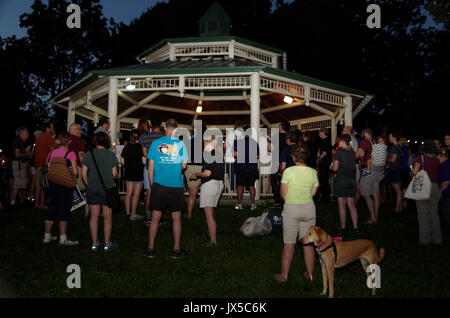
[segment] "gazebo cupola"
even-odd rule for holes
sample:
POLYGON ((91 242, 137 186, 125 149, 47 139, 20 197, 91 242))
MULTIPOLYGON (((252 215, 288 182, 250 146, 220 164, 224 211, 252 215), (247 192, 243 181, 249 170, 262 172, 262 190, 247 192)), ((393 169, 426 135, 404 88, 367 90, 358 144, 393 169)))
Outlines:
POLYGON ((198 21, 199 29, 199 37, 185 38, 177 38, 165 39, 137 56, 138 61, 145 64, 158 62, 168 60, 173 62, 177 61, 196 60, 231 60, 235 59, 255 62, 261 65, 279 68, 283 64, 285 69, 286 63, 286 54, 281 50, 265 45, 235 36, 230 35, 231 20, 220 5, 216 1, 198 21))
POLYGON ((214 36, 221 36, 230 35, 231 20, 220 5, 216 1, 213 4, 201 18, 198 22, 199 26, 199 34, 201 37, 214 36))

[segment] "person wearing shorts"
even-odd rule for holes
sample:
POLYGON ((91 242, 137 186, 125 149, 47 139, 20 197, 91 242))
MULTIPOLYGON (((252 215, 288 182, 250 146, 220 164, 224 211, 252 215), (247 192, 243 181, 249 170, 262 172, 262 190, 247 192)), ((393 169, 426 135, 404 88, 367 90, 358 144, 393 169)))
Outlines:
MULTIPOLYGON (((370 214, 370 218, 363 224, 377 224, 377 217, 380 206, 380 196, 379 192, 380 182, 382 179, 382 172, 380 167, 374 166, 370 174, 362 175, 360 181, 360 193, 364 198, 370 214)), ((362 134, 364 138, 361 142, 356 156, 359 161, 361 169, 365 169, 371 156, 373 150, 372 146, 373 132, 369 127, 363 130, 362 134)))
POLYGON ((24 201, 24 192, 27 188, 28 184, 27 170, 28 168, 29 160, 34 155, 33 151, 26 151, 27 146, 26 142, 29 137, 29 133, 27 127, 19 127, 16 131, 16 138, 12 145, 12 170, 14 178, 14 187, 11 196, 10 204, 12 207, 15 206, 17 194, 19 197, 20 201, 23 205, 24 201))
MULTIPOLYGON (((244 138, 239 139, 234 142, 234 155, 236 159, 235 168, 237 191, 237 203, 235 206, 236 210, 243 210, 243 198, 244 188, 248 187, 250 193, 251 209, 253 212, 257 207, 255 203, 255 181, 259 179, 258 161, 259 155, 259 147, 255 140, 246 134, 244 138)), ((249 127, 245 127, 245 131, 248 131, 249 127)))
POLYGON ((224 186, 223 182, 225 170, 223 160, 223 155, 220 151, 216 150, 217 144, 216 140, 211 138, 205 140, 205 152, 211 152, 211 158, 214 158, 213 162, 209 163, 205 161, 203 164, 201 172, 192 174, 189 179, 194 180, 201 178, 200 199, 200 208, 203 208, 206 218, 210 240, 205 244, 208 246, 217 246, 217 241, 216 234, 217 228, 214 216, 214 208, 216 208, 221 194, 223 190, 224 186), (217 153, 220 158, 215 158, 217 153))
POLYGON ((203 134, 207 129, 207 127, 203 126, 202 131, 198 131, 194 126, 194 133, 190 140, 190 142, 187 146, 190 151, 189 156, 190 159, 184 174, 185 176, 189 194, 187 204, 187 219, 191 219, 193 210, 195 206, 197 195, 201 185, 201 179, 197 179, 193 180, 190 177, 195 174, 202 172, 203 154, 203 142, 202 138, 203 134))
MULTIPOLYGON (((309 151, 307 145, 295 145, 292 150, 292 155, 295 165, 286 169, 281 180, 280 193, 285 202, 282 214, 283 226, 283 236, 284 246, 282 256, 282 269, 281 273, 275 275, 275 279, 280 282, 287 280, 294 254, 296 244, 306 233, 308 228, 316 224, 316 211, 313 197, 317 192, 319 183, 317 174, 315 170, 307 166, 306 162, 309 156, 309 151)), ((312 282, 313 271, 314 273, 315 252, 312 245, 307 246, 303 245, 304 259, 306 267, 305 277, 312 282)))
POLYGON ((334 181, 334 193, 338 200, 340 223, 340 230, 344 230, 346 227, 346 207, 349 208, 353 225, 353 230, 358 231, 358 212, 354 203, 354 199, 356 192, 356 182, 355 178, 356 172, 355 160, 356 160, 355 154, 351 146, 351 139, 350 135, 346 134, 340 137, 339 145, 339 149, 335 155, 332 165, 332 170, 337 172, 334 181))
MULTIPOLYGON (((150 128, 146 120, 139 120, 138 130, 141 126, 142 133, 139 142, 142 146, 144 157, 148 158, 148 152, 153 141, 163 137, 160 126, 161 126, 161 121, 154 117, 151 121, 152 127, 153 127, 151 132, 147 132, 150 128)), ((143 169, 143 179, 145 194, 145 205, 147 221, 146 222, 147 226, 150 222, 151 218, 151 211, 149 208, 150 202, 151 188, 149 179, 148 168, 148 159, 143 169)))
POLYGON ((389 140, 392 145, 389 150, 388 153, 389 180, 396 194, 396 202, 394 212, 401 212, 403 209, 403 195, 401 187, 402 179, 403 175, 401 163, 401 159, 403 152, 399 144, 400 137, 398 133, 393 132, 389 134, 389 140))
POLYGON ((82 174, 83 180, 87 186, 87 203, 89 204, 91 213, 90 222, 90 229, 92 241, 92 245, 91 250, 96 251, 103 244, 98 241, 98 220, 101 208, 104 222, 104 250, 107 251, 118 246, 116 243, 111 241, 112 223, 112 209, 107 205, 106 192, 102 184, 100 177, 101 176, 107 190, 115 186, 115 180, 118 176, 118 161, 116 155, 110 150, 111 146, 109 135, 101 131, 94 134, 93 141, 95 148, 87 152, 82 161, 82 174), (97 167, 95 164, 97 161, 97 167))
POLYGON ((143 187, 143 177, 142 173, 144 166, 145 158, 143 152, 142 147, 139 143, 140 133, 139 129, 133 129, 129 138, 129 143, 124 148, 121 154, 121 162, 124 167, 124 172, 126 187, 126 192, 125 203, 127 219, 134 221, 143 219, 143 216, 136 213, 139 202, 139 198, 143 187))
POLYGON ((181 220, 181 213, 184 209, 185 202, 184 193, 184 182, 182 176, 182 170, 186 168, 188 159, 187 149, 182 141, 175 137, 175 132, 178 126, 176 120, 171 119, 166 122, 166 127, 165 136, 158 139, 153 142, 148 152, 149 166, 148 170, 150 183, 152 188, 150 202, 150 207, 152 211, 152 216, 151 223, 149 227, 149 242, 148 249, 144 251, 144 256, 150 258, 154 258, 154 252, 155 240, 158 232, 159 222, 163 213, 168 209, 171 214, 173 223, 174 246, 173 259, 178 259, 187 256, 188 252, 180 248, 182 231, 181 220))

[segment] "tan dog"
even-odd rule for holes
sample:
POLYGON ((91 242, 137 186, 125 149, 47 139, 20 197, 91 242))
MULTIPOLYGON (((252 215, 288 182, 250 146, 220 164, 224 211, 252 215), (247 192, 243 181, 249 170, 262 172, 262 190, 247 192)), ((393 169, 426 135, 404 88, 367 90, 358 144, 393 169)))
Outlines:
MULTIPOLYGON (((323 288, 322 295, 326 295, 327 291, 327 287, 329 284, 329 297, 334 298, 334 272, 335 268, 340 268, 359 259, 365 272, 369 276, 366 270, 369 264, 378 264, 384 259, 385 251, 382 247, 378 252, 374 242, 366 239, 361 239, 352 241, 342 242, 338 241, 334 242, 331 236, 319 227, 313 225, 302 239, 303 244, 313 243, 315 249, 319 256, 322 271, 323 283, 323 288)), ((376 292, 375 286, 372 291, 373 296, 376 292)))

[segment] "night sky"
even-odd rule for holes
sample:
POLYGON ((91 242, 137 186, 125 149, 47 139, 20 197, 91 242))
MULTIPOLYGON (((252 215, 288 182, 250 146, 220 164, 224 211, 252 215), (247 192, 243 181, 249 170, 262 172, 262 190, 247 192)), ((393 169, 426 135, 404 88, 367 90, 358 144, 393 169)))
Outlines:
MULTIPOLYGON (((31 12, 31 6, 34 0, 0 0, 0 37, 7 37, 15 34, 18 38, 26 34, 25 29, 19 28, 19 18, 21 14, 31 12)), ((167 0, 102 0, 100 1, 103 6, 103 11, 107 19, 108 18, 113 17, 116 22, 123 22, 127 24, 132 20, 139 17, 147 8, 152 7, 158 2, 167 2, 167 0)), ((48 0, 43 0, 44 3, 48 3, 48 0)))

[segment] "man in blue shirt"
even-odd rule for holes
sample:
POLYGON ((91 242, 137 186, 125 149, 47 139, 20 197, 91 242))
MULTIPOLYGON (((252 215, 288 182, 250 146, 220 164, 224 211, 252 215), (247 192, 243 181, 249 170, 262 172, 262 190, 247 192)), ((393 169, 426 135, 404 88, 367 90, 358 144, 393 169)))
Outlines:
POLYGON ((163 212, 168 208, 172 215, 174 239, 174 252, 171 258, 178 259, 187 256, 188 252, 180 249, 181 231, 181 213, 184 209, 185 204, 184 189, 184 184, 182 176, 182 170, 186 168, 188 159, 187 149, 182 141, 173 136, 177 128, 177 123, 175 119, 171 119, 166 122, 166 127, 165 136, 158 139, 153 142, 148 153, 149 165, 148 171, 151 188, 150 210, 153 210, 151 223, 149 229, 149 244, 148 248, 143 255, 150 258, 154 257, 154 245, 160 220, 163 212))

